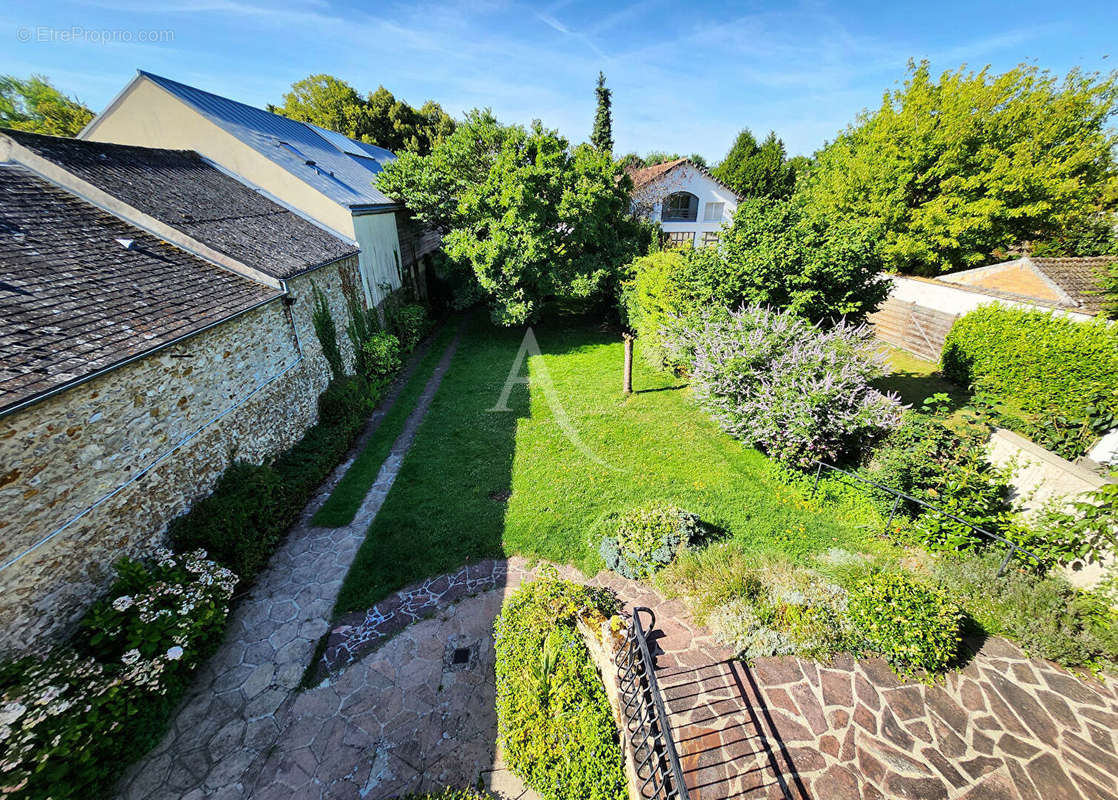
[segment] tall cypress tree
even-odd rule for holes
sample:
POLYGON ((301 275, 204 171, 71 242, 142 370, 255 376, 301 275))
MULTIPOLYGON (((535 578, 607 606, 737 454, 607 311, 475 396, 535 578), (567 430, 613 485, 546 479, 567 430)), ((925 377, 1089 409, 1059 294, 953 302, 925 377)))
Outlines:
POLYGON ((613 142, 612 134, 611 101, 612 90, 606 88, 604 74, 599 72, 596 94, 597 100, 597 108, 591 142, 596 149, 605 152, 612 152, 613 142))

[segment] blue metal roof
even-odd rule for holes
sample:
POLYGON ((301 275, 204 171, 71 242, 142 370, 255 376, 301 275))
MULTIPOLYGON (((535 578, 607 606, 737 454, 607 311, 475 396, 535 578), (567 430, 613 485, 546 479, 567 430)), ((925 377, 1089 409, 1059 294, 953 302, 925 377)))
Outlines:
POLYGON ((386 207, 396 208, 398 204, 378 190, 374 183, 375 175, 381 171, 383 164, 396 158, 391 151, 352 139, 341 134, 253 107, 141 70, 141 74, 193 107, 216 124, 336 202, 352 209, 386 207))

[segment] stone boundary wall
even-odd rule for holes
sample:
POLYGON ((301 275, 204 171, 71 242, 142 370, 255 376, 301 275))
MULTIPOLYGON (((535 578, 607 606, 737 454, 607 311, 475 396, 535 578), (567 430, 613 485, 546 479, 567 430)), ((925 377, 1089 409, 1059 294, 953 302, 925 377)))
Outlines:
POLYGON ((75 622, 113 579, 112 564, 122 556, 144 556, 166 543, 166 525, 211 490, 217 478, 235 457, 259 464, 292 446, 317 419, 317 398, 331 377, 312 325, 312 283, 326 293, 338 330, 337 337, 347 366, 353 360, 345 329, 348 318, 341 286, 341 269, 357 269, 355 256, 291 279, 287 285, 296 302, 288 308, 281 298, 159 352, 0 418, 0 566, 0 636, 0 653, 40 650, 71 631, 75 622), (157 464, 136 481, 134 475, 157 464))

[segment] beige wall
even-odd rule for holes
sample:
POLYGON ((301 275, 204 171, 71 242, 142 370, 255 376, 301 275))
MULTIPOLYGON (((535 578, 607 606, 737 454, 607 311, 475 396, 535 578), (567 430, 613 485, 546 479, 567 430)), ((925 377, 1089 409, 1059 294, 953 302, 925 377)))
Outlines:
POLYGON ((83 137, 91 140, 149 147, 194 150, 316 220, 351 239, 355 238, 353 219, 349 211, 235 137, 153 82, 141 76, 113 104, 97 117, 83 137))
POLYGON ((356 215, 354 221, 356 235, 360 248, 361 267, 367 290, 367 301, 372 305, 378 305, 394 290, 401 286, 400 255, 395 215, 391 213, 356 215))
POLYGON ((234 454, 257 464, 291 446, 317 418, 317 396, 329 381, 329 371, 311 324, 311 281, 326 293, 333 312, 346 365, 352 364, 352 353, 344 329, 347 319, 339 269, 357 267, 352 257, 288 282, 297 302, 289 311, 280 299, 192 338, 0 419, 0 565, 19 558, 0 572, 0 652, 41 644, 43 639, 63 635, 112 579, 111 564, 123 555, 144 556, 163 544, 166 524, 207 493, 234 454), (20 556, 49 534, 123 485, 119 492, 30 553, 20 556), (128 480, 186 440, 190 440, 134 483, 128 480), (281 378, 258 388, 293 364, 281 378), (215 423, 213 417, 241 404, 215 423), (295 329, 305 357, 300 361, 295 329))

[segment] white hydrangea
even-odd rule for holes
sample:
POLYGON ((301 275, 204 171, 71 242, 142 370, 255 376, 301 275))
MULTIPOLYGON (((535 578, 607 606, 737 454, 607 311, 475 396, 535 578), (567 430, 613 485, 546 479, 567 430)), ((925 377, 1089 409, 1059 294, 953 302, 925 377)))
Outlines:
POLYGON ((165 656, 170 660, 175 661, 181 659, 184 654, 184 650, 182 646, 175 645, 168 649, 165 656))
POLYGON ((26 712, 27 708, 22 704, 16 701, 11 701, 0 707, 0 725, 9 725, 17 720, 26 712))
POLYGON ((112 603, 113 609, 119 612, 124 612, 133 606, 134 602, 134 598, 128 595, 125 595, 115 599, 112 603))
POLYGON ((141 655, 138 649, 132 649, 123 654, 121 661, 126 665, 131 665, 136 663, 140 659, 141 655))

